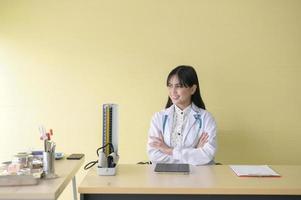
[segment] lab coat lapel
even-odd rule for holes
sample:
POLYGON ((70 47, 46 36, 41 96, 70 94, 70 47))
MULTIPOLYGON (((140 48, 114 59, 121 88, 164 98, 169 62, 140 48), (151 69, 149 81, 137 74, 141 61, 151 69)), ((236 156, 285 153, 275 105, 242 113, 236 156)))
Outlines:
POLYGON ((166 116, 167 116, 165 127, 164 129, 165 129, 163 134, 164 138, 164 142, 169 146, 171 145, 171 138, 170 140, 172 126, 174 110, 174 105, 173 105, 166 109, 166 110, 164 114, 166 116))
POLYGON ((200 119, 200 114, 197 107, 193 104, 192 103, 192 108, 188 116, 186 117, 188 117, 187 126, 184 130, 183 135, 183 141, 185 141, 188 134, 192 129, 193 126, 196 125, 197 125, 197 123, 201 118, 200 119))

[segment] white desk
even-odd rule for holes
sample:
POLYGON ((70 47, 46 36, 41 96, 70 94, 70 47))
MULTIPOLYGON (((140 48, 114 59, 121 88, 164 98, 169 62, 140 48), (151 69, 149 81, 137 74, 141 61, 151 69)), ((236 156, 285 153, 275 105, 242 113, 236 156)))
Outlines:
POLYGON ((77 172, 83 163, 84 161, 84 157, 80 160, 68 160, 64 159, 55 161, 55 172, 59 177, 55 179, 40 179, 38 185, 28 186, 20 186, 4 187, 0 187, 0 200, 5 199, 7 200, 12 199, 16 200, 20 199, 45 200, 53 200, 57 199, 62 192, 73 178, 73 184, 75 184, 75 176, 77 172))
POLYGON ((147 165, 117 165, 117 176, 98 176, 96 172, 96 168, 91 169, 79 186, 79 192, 81 195, 81 199, 107 199, 124 200, 141 199, 145 200, 154 199, 158 200, 161 199, 180 200, 193 199, 268 199, 301 199, 301 166, 270 166, 276 171, 282 175, 282 177, 237 177, 231 169, 226 165, 200 166, 196 167, 192 166, 190 175, 165 173, 154 173, 153 166, 147 165))

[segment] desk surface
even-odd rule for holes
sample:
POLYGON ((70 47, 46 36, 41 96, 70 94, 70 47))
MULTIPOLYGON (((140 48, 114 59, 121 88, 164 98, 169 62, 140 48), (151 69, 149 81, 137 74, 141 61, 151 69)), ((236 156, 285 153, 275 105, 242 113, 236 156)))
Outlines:
POLYGON ((39 180, 38 185, 28 186, 20 186, 4 187, 0 187, 0 199, 27 199, 52 200, 57 199, 62 192, 79 169, 84 161, 84 157, 80 160, 68 160, 64 159, 55 161, 55 172, 59 177, 55 179, 46 179, 48 180, 43 179, 39 180))
POLYGON ((98 176, 95 168, 90 170, 78 188, 79 193, 86 194, 95 194, 99 193, 104 194, 217 194, 266 195, 301 195, 301 166, 289 166, 285 165, 269 166, 281 175, 281 177, 237 177, 228 165, 199 166, 191 166, 191 171, 189 175, 182 174, 160 173, 156 173, 153 171, 154 165, 123 165, 121 164, 117 166, 117 176, 98 176))

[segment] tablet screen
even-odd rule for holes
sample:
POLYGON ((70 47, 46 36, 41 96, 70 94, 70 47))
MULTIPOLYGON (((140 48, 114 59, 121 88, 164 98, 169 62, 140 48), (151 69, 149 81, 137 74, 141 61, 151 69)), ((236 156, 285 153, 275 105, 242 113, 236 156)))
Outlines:
POLYGON ((189 164, 182 164, 166 163, 157 163, 155 167, 155 172, 190 172, 189 164))

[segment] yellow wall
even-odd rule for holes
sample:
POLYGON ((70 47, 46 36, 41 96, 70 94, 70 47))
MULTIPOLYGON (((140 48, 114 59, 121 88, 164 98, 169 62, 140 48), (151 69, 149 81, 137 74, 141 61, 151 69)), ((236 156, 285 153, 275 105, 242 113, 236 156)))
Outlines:
POLYGON ((101 145, 101 105, 110 101, 120 105, 120 117, 119 150, 121 163, 134 163, 147 159, 145 148, 150 119, 153 113, 163 108, 167 98, 165 80, 168 73, 175 65, 184 64, 193 65, 198 71, 203 97, 208 109, 217 119, 219 130, 219 149, 216 160, 225 164, 234 163, 300 164, 301 98, 301 1, 295 0, 231 0, 227 1, 169 0, 69 1, 24 1, 0 0, 0 160, 10 159, 14 153, 31 148, 41 148, 43 143, 39 140, 38 125, 43 124, 48 128, 53 128, 58 150, 66 153, 81 152, 87 154, 86 161, 96 158, 95 149, 101 145))

